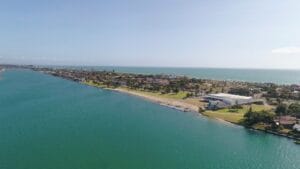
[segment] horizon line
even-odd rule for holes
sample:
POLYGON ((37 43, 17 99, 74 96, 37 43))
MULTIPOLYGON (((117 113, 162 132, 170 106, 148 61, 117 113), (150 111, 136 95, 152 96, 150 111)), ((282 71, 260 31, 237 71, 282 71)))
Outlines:
POLYGON ((83 65, 75 64, 29 64, 11 63, 0 63, 0 65, 12 65, 35 66, 47 66, 72 67, 115 67, 140 68, 177 68, 188 69, 186 68, 195 69, 235 69, 254 70, 289 70, 300 71, 300 68, 263 68, 257 67, 259 68, 251 67, 222 67, 204 66, 162 66, 154 66, 156 65, 151 66, 147 66, 141 65, 143 66, 137 65, 99 65, 81 64, 83 65))

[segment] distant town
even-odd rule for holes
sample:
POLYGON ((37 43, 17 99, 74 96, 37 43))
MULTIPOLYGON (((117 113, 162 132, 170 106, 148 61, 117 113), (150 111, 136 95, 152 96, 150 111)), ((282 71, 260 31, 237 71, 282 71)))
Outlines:
POLYGON ((296 139, 295 143, 299 143, 300 135, 300 84, 282 85, 271 83, 262 83, 231 81, 226 81, 203 79, 190 78, 185 76, 180 76, 160 74, 154 75, 124 73, 112 71, 97 71, 77 69, 56 68, 32 66, 0 65, 1 70, 12 68, 18 68, 29 69, 96 87, 109 89, 142 97, 164 105, 184 111, 196 111, 206 116, 216 119, 271 133, 296 139))

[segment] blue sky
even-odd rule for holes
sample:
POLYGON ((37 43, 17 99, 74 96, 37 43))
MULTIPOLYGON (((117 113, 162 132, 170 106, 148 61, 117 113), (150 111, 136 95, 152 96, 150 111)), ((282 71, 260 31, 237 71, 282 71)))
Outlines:
POLYGON ((63 65, 152 66, 191 67, 223 67, 246 68, 279 68, 300 69, 300 0, 292 0, 201 0, 112 0, 108 1, 94 0, 3 0, 0 4, 0 63, 46 64, 63 65))

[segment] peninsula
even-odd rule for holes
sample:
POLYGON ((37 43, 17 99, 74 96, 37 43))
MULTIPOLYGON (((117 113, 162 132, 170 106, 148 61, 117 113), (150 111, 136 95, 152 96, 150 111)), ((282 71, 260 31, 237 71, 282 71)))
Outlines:
POLYGON ((132 95, 146 99, 159 104, 186 112, 198 112, 205 116, 225 122, 228 122, 263 131, 274 134, 292 138, 298 140, 300 139, 300 127, 299 123, 300 113, 300 85, 281 85, 270 83, 257 83, 234 81, 225 81, 191 78, 183 76, 168 75, 162 74, 153 75, 125 73, 110 71, 100 71, 43 67, 29 66, 11 66, 1 66, 7 68, 27 68, 44 73, 81 83, 87 85, 107 89, 132 95))

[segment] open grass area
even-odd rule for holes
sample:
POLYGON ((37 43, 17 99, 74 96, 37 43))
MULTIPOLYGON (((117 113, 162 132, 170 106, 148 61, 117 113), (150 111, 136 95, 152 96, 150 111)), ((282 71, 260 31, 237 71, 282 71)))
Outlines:
POLYGON ((97 84, 91 81, 87 81, 82 83, 87 85, 96 87, 100 88, 109 89, 113 89, 106 86, 108 85, 101 84, 97 84))
MULTIPOLYGON (((187 97, 187 92, 181 91, 180 91, 177 93, 171 93, 163 94, 159 92, 153 92, 147 91, 136 89, 132 89, 125 87, 117 87, 123 90, 131 91, 133 92, 156 97, 170 99, 176 99, 181 100, 187 97)), ((82 83, 91 86, 107 89, 114 89, 106 86, 107 85, 101 84, 97 84, 91 81, 87 81, 82 83)), ((194 103, 199 102, 197 98, 197 100, 189 99, 189 102, 193 102, 194 103)))
POLYGON ((177 93, 174 93, 162 94, 159 92, 152 92, 141 90, 136 90, 123 87, 121 88, 126 90, 135 92, 147 95, 152 96, 164 98, 171 99, 183 99, 187 96, 187 92, 181 91, 177 93))
POLYGON ((240 123, 243 118, 244 114, 240 113, 224 113, 216 111, 206 111, 201 114, 204 114, 206 116, 217 119, 221 119, 229 122, 237 124, 240 123))
MULTIPOLYGON (((250 107, 250 105, 245 105, 240 109, 231 109, 227 108, 214 111, 207 111, 203 112, 203 114, 209 117, 220 119, 230 122, 234 123, 238 123, 242 122, 244 115, 249 109, 250 107)), ((272 108, 271 106, 261 105, 252 104, 251 106, 253 111, 271 110, 272 110, 272 108)))

